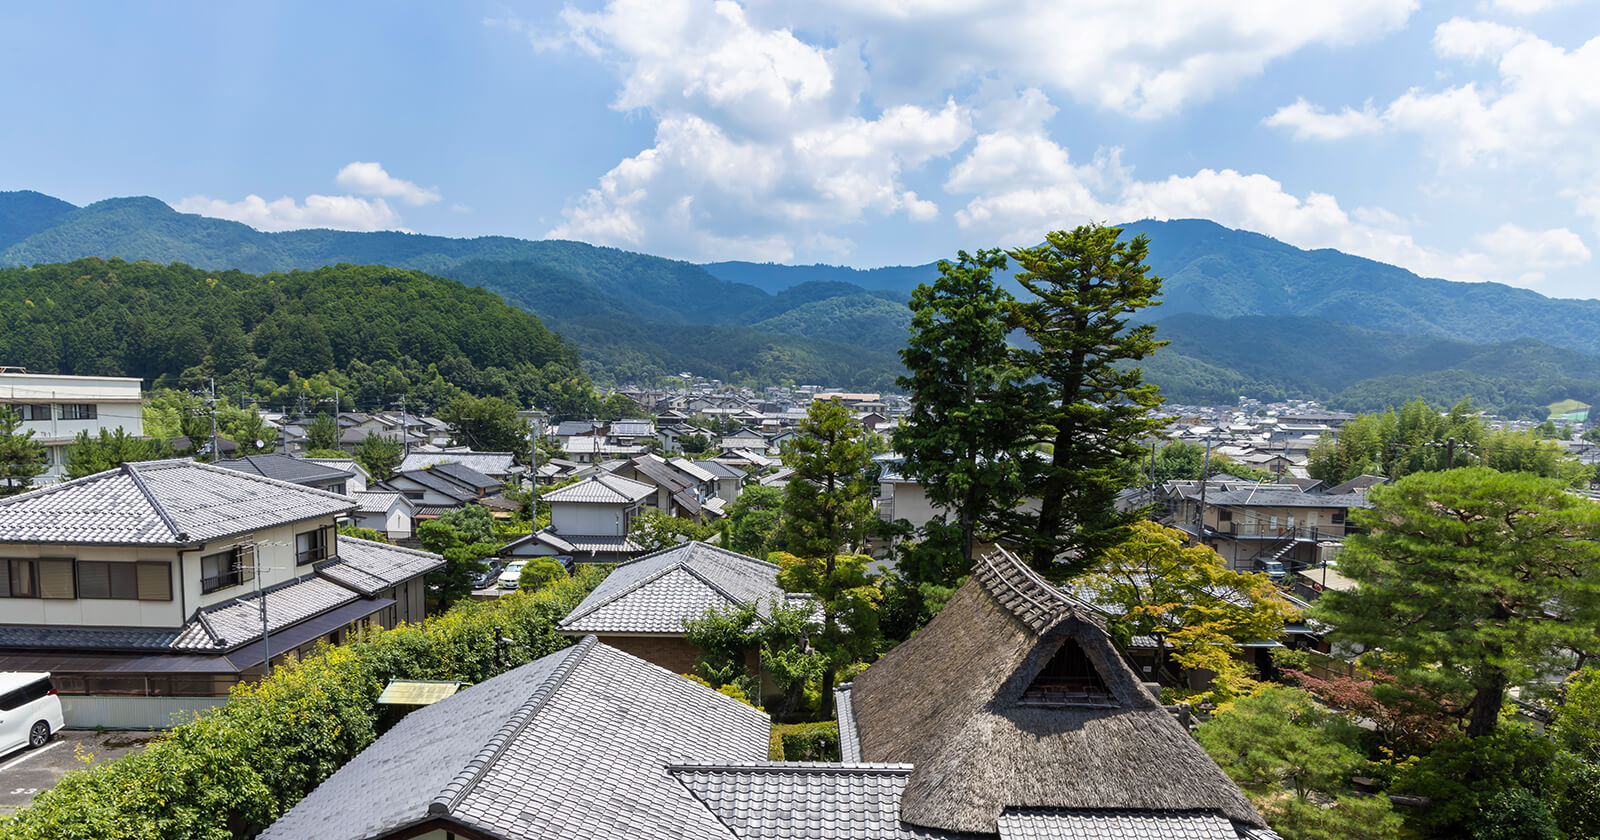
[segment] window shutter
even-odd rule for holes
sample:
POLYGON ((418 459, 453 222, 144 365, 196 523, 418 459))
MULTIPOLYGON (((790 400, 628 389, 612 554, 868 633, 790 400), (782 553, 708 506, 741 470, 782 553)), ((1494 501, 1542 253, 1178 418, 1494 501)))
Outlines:
POLYGON ((38 561, 39 571, 39 596, 48 599, 74 599, 76 595, 73 576, 73 561, 69 559, 42 559, 38 561))
POLYGON ((337 557, 337 530, 336 526, 329 525, 324 527, 322 560, 331 559, 337 557))
POLYGON ((152 601, 172 601, 170 563, 144 561, 137 564, 137 592, 139 600, 152 601))
POLYGON ((0 597, 11 597, 10 574, 10 570, 11 562, 0 558, 0 597))
POLYGON ((133 600, 137 598, 137 577, 136 564, 121 562, 109 564, 111 597, 117 599, 133 600))
POLYGON ((240 582, 247 582, 255 579, 255 547, 251 545, 242 545, 234 548, 234 567, 237 571, 240 582))
POLYGON ((89 598, 98 599, 111 597, 111 591, 109 569, 109 564, 102 562, 80 562, 77 568, 79 593, 81 598, 89 598))

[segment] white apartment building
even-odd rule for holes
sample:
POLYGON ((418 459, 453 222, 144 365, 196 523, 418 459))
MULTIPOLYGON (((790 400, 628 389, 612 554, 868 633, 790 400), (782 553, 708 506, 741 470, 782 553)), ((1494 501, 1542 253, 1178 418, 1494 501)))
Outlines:
POLYGON ((140 379, 127 377, 78 376, 23 373, 14 368, 0 367, 0 404, 8 404, 23 419, 19 431, 34 431, 33 439, 47 447, 50 461, 46 471, 34 479, 35 485, 60 481, 65 476, 66 450, 81 430, 97 436, 102 429, 114 430, 120 427, 129 435, 143 436, 140 379))

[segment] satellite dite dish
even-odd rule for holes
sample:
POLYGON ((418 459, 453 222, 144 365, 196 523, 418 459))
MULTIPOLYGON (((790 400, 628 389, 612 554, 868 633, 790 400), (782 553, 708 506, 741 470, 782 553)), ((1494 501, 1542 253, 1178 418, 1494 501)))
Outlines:
POLYGON ((264 441, 259 439, 255 441, 254 446, 259 449, 265 447, 264 441))
POLYGON ((380 704, 419 706, 427 706, 452 696, 463 684, 457 681, 392 680, 376 700, 380 704))

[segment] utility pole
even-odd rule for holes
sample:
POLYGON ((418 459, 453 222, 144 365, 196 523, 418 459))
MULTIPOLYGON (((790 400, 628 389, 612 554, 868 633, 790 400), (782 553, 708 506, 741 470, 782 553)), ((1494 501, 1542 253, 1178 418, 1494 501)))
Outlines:
MULTIPOLYGON (((257 584, 257 598, 263 636, 263 680, 271 677, 269 627, 266 592, 263 583, 263 572, 269 570, 280 570, 279 567, 265 567, 261 565, 260 546, 255 543, 247 543, 240 547, 250 548, 252 573, 257 584)), ((248 606, 248 602, 243 599, 235 599, 234 603, 248 606)))
POLYGON ((403 392, 399 399, 401 415, 401 423, 400 434, 403 445, 403 458, 409 456, 409 435, 406 429, 406 398, 403 392))
POLYGON ((220 460, 220 450, 216 418, 216 399, 214 378, 208 378, 209 388, 209 396, 207 404, 210 413, 211 425, 211 444, 212 464, 220 460))
POLYGON ((1446 442, 1447 470, 1453 469, 1456 441, 1454 437, 1449 437, 1446 442))
POLYGON ((1205 524, 1206 494, 1209 471, 1209 462, 1211 450, 1211 438, 1209 434, 1206 439, 1206 447, 1200 480, 1200 495, 1198 528, 1197 532, 1203 545, 1203 535, 1205 524))

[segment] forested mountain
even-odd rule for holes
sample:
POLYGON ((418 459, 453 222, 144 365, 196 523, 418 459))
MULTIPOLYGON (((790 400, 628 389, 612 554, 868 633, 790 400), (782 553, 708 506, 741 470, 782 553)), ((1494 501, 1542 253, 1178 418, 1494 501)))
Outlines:
MULTIPOLYGON (((261 272, 311 268, 340 263, 383 264, 426 271, 494 292, 572 340, 589 371, 603 381, 643 381, 685 370, 730 381, 826 383, 868 389, 892 388, 909 315, 903 304, 915 284, 935 276, 933 264, 874 269, 723 262, 705 266, 573 242, 313 230, 266 234, 238 223, 178 213, 154 198, 111 199, 79 208, 33 192, 0 193, 0 265, 112 256, 261 272)), ((1330 250, 1305 251, 1266 237, 1198 220, 1132 222, 1127 231, 1151 236, 1150 266, 1165 278, 1163 306, 1146 312, 1175 344, 1150 361, 1149 372, 1176 400, 1228 400, 1238 394, 1321 397, 1365 410, 1417 395, 1445 404, 1464 391, 1486 406, 1524 406, 1568 396, 1591 402, 1600 373, 1591 354, 1600 353, 1600 301, 1556 300, 1504 285, 1453 283, 1330 250)))
POLYGON ((277 383, 340 370, 370 390, 366 403, 382 402, 438 379, 472 391, 541 404, 560 402, 564 393, 589 390, 574 349, 529 315, 486 291, 419 272, 386 267, 341 265, 308 271, 254 275, 235 270, 207 271, 182 265, 87 258, 68 263, 0 269, 0 360, 38 372, 135 376, 164 385, 194 389, 214 375, 221 385, 260 392, 255 380, 277 383))

